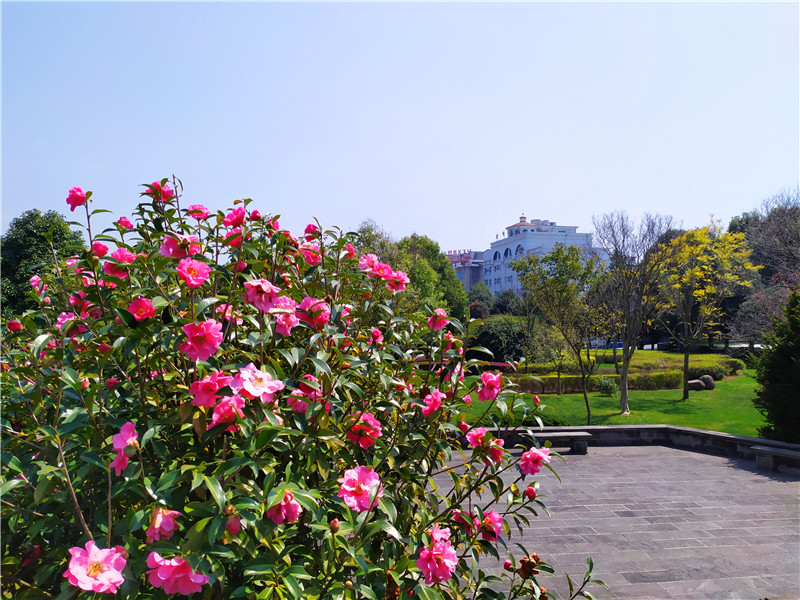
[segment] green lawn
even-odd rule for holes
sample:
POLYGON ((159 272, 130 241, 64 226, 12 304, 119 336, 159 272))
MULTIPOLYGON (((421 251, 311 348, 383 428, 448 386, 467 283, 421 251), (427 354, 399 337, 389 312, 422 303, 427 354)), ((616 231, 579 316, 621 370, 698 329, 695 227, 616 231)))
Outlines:
MULTIPOLYGON (((626 416, 619 414, 619 396, 604 397, 595 392, 589 395, 593 425, 656 424, 668 424, 756 437, 758 427, 763 424, 763 418, 751 403, 757 384, 752 370, 746 370, 744 374, 716 382, 716 389, 699 392, 691 392, 688 401, 681 400, 682 390, 629 391, 629 403, 631 414, 626 416)), ((541 403, 547 405, 546 411, 552 411, 571 425, 586 425, 586 410, 582 394, 565 394, 561 395, 540 395, 541 403)), ((475 420, 484 412, 485 404, 475 400, 466 412, 467 420, 475 420)))

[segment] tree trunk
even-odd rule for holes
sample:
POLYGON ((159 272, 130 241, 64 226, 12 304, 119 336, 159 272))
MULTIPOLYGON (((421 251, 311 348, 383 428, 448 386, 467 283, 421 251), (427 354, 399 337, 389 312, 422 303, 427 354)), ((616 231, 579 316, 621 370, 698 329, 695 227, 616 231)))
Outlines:
POLYGON ((591 426, 591 411, 587 391, 587 378, 585 374, 583 367, 582 370, 582 389, 586 407, 587 413, 587 426, 591 426))
MULTIPOLYGON (((612 353, 613 360, 615 369, 615 374, 620 375, 619 365, 618 364, 617 359, 616 344, 613 344, 612 353)), ((624 356, 624 348, 623 350, 623 358, 624 356)))
POLYGON ((628 373, 631 360, 631 356, 625 352, 625 348, 623 348, 623 356, 622 367, 620 375, 620 404, 621 414, 625 415, 629 415, 630 411, 628 403, 628 373))
POLYGON ((688 379, 689 357, 689 348, 688 344, 684 344, 684 355, 683 378, 683 400, 687 400, 689 398, 688 379))
POLYGON ((557 393, 559 396, 562 395, 561 371, 560 366, 557 372, 557 393))

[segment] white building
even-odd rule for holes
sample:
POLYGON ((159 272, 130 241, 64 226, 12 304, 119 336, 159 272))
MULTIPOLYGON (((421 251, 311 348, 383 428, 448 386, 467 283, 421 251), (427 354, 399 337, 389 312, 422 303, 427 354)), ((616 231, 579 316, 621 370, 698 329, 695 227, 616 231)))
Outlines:
POLYGON ((504 235, 491 244, 491 248, 483 253, 483 281, 496 295, 507 288, 521 294, 521 288, 516 273, 510 266, 511 261, 529 254, 544 255, 551 251, 557 243, 580 247, 588 254, 592 252, 592 233, 577 233, 577 226, 563 226, 547 220, 534 219, 528 222, 523 214, 518 223, 508 226, 504 235))

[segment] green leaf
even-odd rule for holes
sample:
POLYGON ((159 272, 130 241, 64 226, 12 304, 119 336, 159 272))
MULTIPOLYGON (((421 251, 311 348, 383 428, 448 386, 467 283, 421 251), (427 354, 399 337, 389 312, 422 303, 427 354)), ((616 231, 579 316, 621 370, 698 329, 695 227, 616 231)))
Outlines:
POLYGON ((212 495, 221 510, 225 510, 226 500, 226 496, 220 483, 216 478, 210 478, 204 475, 202 476, 206 487, 212 495))
POLYGON ((196 311, 198 316, 207 308, 221 301, 219 298, 214 297, 210 297, 202 300, 198 303, 196 311))
POLYGON ((88 463, 96 466, 106 471, 107 467, 97 454, 93 452, 84 452, 80 454, 82 460, 88 463))

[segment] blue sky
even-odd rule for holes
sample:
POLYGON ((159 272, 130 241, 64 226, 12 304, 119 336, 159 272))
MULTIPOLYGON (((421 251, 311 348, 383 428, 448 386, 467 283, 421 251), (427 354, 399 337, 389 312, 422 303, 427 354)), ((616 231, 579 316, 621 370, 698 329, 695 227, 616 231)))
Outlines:
POLYGON ((707 224, 710 212, 723 221, 758 206, 763 198, 798 185, 800 162, 798 3, 571 3, 443 4, 325 3, 2 3, 2 228, 29 207, 70 213, 64 198, 73 185, 95 192, 93 208, 109 208, 118 216, 131 214, 142 184, 174 174, 185 184, 185 204, 198 203, 222 209, 238 198, 251 197, 259 210, 282 215, 281 224, 298 232, 315 216, 325 225, 353 228, 370 217, 398 238, 415 232, 435 238, 444 249, 483 249, 522 213, 591 231, 591 215, 616 210, 669 213, 688 228, 707 224))

